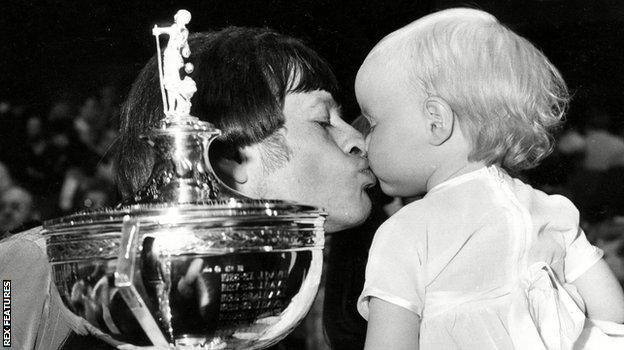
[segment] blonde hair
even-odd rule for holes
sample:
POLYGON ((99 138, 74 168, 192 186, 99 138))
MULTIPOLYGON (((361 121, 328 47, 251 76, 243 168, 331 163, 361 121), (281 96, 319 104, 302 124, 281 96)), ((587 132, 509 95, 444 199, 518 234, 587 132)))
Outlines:
POLYGON ((559 72, 541 51, 524 38, 518 35, 501 24, 492 16, 482 11, 470 9, 452 9, 435 13, 415 22, 392 34, 382 41, 376 50, 390 46, 396 50, 383 50, 398 52, 400 59, 393 63, 409 67, 406 76, 410 83, 428 96, 437 96, 447 101, 458 118, 462 131, 466 133, 473 145, 468 159, 474 161, 483 161, 488 164, 498 164, 509 170, 515 171, 534 167, 553 150, 551 131, 561 123, 569 100, 568 90, 559 72))

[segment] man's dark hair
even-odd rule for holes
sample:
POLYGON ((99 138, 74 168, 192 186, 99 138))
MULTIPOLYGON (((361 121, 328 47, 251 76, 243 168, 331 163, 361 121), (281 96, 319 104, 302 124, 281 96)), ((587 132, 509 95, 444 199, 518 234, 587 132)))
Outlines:
MULTIPOLYGON (((196 81, 197 91, 191 100, 192 104, 191 114, 202 120, 209 121, 222 131, 221 143, 224 149, 238 148, 265 141, 284 125, 283 107, 285 94, 318 90, 328 91, 335 99, 339 99, 339 90, 337 80, 326 62, 312 50, 296 39, 276 33, 268 29, 229 27, 216 32, 197 33, 190 36, 188 41, 191 49, 190 62, 195 66, 191 77, 196 81)), ((115 164, 117 184, 124 198, 132 195, 144 184, 150 174, 153 163, 152 149, 138 137, 146 133, 164 117, 159 85, 156 57, 153 57, 140 72, 132 87, 121 113, 120 135, 116 147, 115 164)))

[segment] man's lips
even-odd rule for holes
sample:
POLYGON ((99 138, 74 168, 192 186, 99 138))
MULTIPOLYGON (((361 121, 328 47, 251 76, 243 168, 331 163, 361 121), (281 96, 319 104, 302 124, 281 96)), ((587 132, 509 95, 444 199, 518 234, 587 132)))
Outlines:
POLYGON ((366 181, 364 186, 367 188, 373 187, 377 182, 377 179, 369 167, 368 167, 361 169, 359 172, 363 174, 367 177, 367 181, 366 181))

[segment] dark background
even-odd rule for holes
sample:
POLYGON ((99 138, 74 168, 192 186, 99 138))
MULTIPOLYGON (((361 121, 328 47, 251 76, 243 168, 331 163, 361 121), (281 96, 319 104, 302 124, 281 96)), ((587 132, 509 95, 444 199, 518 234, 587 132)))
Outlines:
MULTIPOLYGON (((151 30, 154 24, 169 25, 175 12, 183 7, 194 15, 188 28, 192 32, 215 30, 229 25, 248 26, 265 26, 302 39, 329 61, 345 91, 345 119, 353 120, 359 111, 353 96, 353 84, 357 69, 371 48, 387 34, 434 10, 457 6, 477 7, 494 14, 499 20, 536 44, 561 71, 573 94, 568 123, 581 131, 593 105, 606 109, 613 118, 610 132, 624 136, 622 102, 624 98, 624 0, 490 0, 486 1, 408 0, 331 1, 327 0, 195 0, 191 1, 65 0, 16 1, 0 0, 0 106, 22 106, 22 113, 0 111, 0 161, 7 164, 17 183, 33 193, 39 216, 30 216, 28 220, 44 220, 93 206, 87 205, 88 192, 114 192, 111 178, 106 185, 89 184, 100 165, 108 166, 107 151, 94 152, 82 143, 73 141, 60 153, 52 145, 55 138, 27 140, 25 128, 12 125, 40 118, 44 129, 56 125, 51 134, 62 134, 66 128, 68 139, 76 118, 89 119, 81 116, 85 101, 101 94, 102 86, 116 86, 117 102, 123 99, 137 73, 156 49, 151 30), (74 177, 86 185, 75 193, 72 208, 58 209, 61 186, 71 173, 80 173, 74 177), (52 111, 61 101, 70 107, 66 120, 54 120, 52 111), (33 149, 41 144, 49 148, 34 155, 33 149)), ((593 242, 607 236, 618 241, 605 248, 611 267, 624 285, 624 241, 621 224, 600 226, 615 214, 624 215, 623 165, 603 174, 581 170, 582 155, 567 158, 560 154, 550 158, 529 179, 540 188, 550 187, 550 192, 568 194, 580 209, 585 228, 593 242)), ((377 225, 385 218, 381 208, 377 207, 366 225, 332 238, 329 263, 335 269, 326 273, 328 289, 336 292, 326 294, 327 322, 334 335, 348 334, 342 341, 354 348, 361 348, 365 329, 363 320, 352 307, 361 290, 368 248, 377 225)), ((105 205, 118 203, 112 194, 105 205)), ((116 118, 110 108, 109 118, 116 118)), ((114 120, 105 127, 114 127, 114 120)))
MULTIPOLYGON (((443 1, 371 0, 367 1, 291 0, 234 0, 226 1, 204 0, 187 1, 63 0, 43 0, 39 1, 4 1, 1 17, 4 41, 0 53, 0 99, 45 108, 55 101, 63 99, 78 103, 105 84, 114 84, 122 98, 140 68, 156 50, 150 28, 155 24, 170 24, 176 9, 186 8, 194 15, 188 29, 193 32, 217 29, 230 25, 249 26, 268 26, 280 32, 302 38, 330 62, 348 96, 352 95, 354 77, 361 62, 377 41, 390 32, 434 10, 463 5, 483 9, 496 15, 501 21, 528 38, 541 48, 562 72, 574 95, 570 117, 571 123, 579 119, 579 106, 594 103, 606 104, 620 116, 617 126, 621 126, 621 113, 619 109, 624 83, 624 4, 617 0, 558 0, 443 1)), ((357 106, 352 97, 346 101, 346 119, 352 119, 357 112, 357 106)))

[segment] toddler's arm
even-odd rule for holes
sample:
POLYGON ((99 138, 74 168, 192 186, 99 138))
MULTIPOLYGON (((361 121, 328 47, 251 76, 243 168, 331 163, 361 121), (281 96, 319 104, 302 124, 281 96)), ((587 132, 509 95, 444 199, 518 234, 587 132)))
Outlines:
POLYGON ((396 305, 375 297, 370 297, 369 304, 369 314, 365 350, 385 349, 402 350, 419 350, 419 335, 420 319, 415 313, 396 305))
POLYGON ((619 323, 624 323, 624 293, 621 286, 604 260, 602 258, 572 283, 578 290, 586 306, 588 318, 604 321, 609 321, 619 323))

